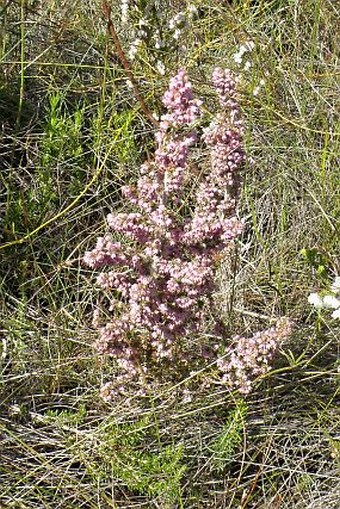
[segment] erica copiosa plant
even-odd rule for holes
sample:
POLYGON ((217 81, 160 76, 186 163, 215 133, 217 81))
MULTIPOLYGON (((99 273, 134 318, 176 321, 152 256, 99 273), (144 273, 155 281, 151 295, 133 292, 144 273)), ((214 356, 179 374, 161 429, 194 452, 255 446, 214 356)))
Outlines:
POLYGON ((122 190, 125 201, 130 204, 130 212, 108 214, 107 223, 112 233, 98 239, 96 247, 85 254, 84 261, 90 268, 101 269, 97 282, 110 296, 110 321, 101 327, 97 316, 95 317, 100 331, 96 346, 99 352, 115 357, 121 374, 114 384, 107 385, 102 393, 111 397, 132 378, 145 377, 152 371, 180 370, 180 366, 190 366, 190 361, 197 358, 199 352, 188 349, 188 339, 202 330, 208 307, 215 289, 216 255, 224 251, 242 232, 242 224, 236 216, 236 207, 240 190, 240 172, 246 159, 242 138, 243 130, 236 90, 236 83, 230 71, 216 68, 211 79, 217 95, 220 110, 207 128, 198 130, 202 101, 195 99, 185 70, 180 70, 172 80, 162 100, 167 111, 162 117, 155 137, 157 146, 153 160, 142 165, 136 186, 125 186, 122 190), (204 152, 204 145, 210 154, 208 163, 200 169, 202 175, 195 188, 189 186, 192 164, 192 152, 198 148, 204 152))

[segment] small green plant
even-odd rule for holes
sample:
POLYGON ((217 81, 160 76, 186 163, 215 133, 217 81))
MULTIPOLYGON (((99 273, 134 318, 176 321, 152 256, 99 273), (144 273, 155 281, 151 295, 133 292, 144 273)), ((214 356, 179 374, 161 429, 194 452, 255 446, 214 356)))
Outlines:
POLYGON ((48 421, 55 423, 57 427, 70 426, 75 426, 79 425, 83 423, 87 413, 86 410, 85 405, 81 404, 76 411, 72 410, 48 410, 45 416, 48 421))
POLYGON ((68 113, 65 100, 60 93, 52 93, 49 98, 49 104, 46 116, 46 123, 44 135, 40 148, 39 160, 34 161, 34 170, 29 169, 29 177, 18 179, 16 169, 6 177, 6 172, 2 180, 6 188, 7 200, 4 218, 5 231, 12 237, 20 236, 34 229, 45 220, 47 216, 64 204, 65 195, 71 197, 80 193, 84 185, 84 162, 82 141, 83 135, 85 107, 78 105, 73 113, 68 113))
POLYGON ((124 485, 133 492, 140 495, 155 497, 162 501, 162 507, 173 507, 174 502, 181 505, 181 481, 186 468, 183 462, 184 449, 182 444, 176 445, 172 444, 161 447, 153 445, 151 451, 151 444, 157 437, 156 429, 149 423, 149 416, 131 424, 118 425, 114 423, 105 425, 105 429, 100 433, 100 441, 96 451, 91 453, 91 460, 87 462, 88 454, 81 454, 87 465, 88 472, 98 479, 105 477, 108 472, 116 479, 117 487, 124 485))
POLYGON ((329 260, 326 255, 315 248, 305 248, 300 251, 300 254, 303 258, 306 264, 315 271, 316 275, 320 278, 322 282, 327 282, 329 276, 328 273, 329 260))
POLYGON ((42 164, 47 167, 55 164, 56 162, 69 157, 79 157, 84 153, 80 141, 81 133, 84 122, 84 118, 85 108, 81 106, 77 106, 73 114, 68 113, 65 100, 59 92, 54 92, 49 98, 49 108, 47 114, 47 123, 45 133, 45 137, 42 149, 42 164))
POLYGON ((230 414, 221 432, 212 445, 211 450, 213 454, 213 461, 215 469, 219 472, 223 470, 231 461, 233 455, 242 442, 244 432, 246 415, 247 415, 248 408, 244 400, 241 399, 237 401, 236 407, 230 414))
POLYGON ((71 195, 77 194, 81 190, 83 185, 82 178, 83 173, 81 169, 84 164, 82 140, 82 133, 84 126, 85 107, 79 104, 71 114, 68 110, 66 102, 60 92, 53 92, 49 98, 49 107, 47 113, 45 135, 42 147, 41 162, 41 167, 37 174, 38 188, 42 199, 49 201, 55 201, 57 197, 55 193, 55 171, 57 170, 60 175, 68 184, 69 191, 71 195), (64 171, 67 167, 68 171, 64 171))
POLYGON ((131 110, 124 110, 121 112, 114 112, 112 116, 112 123, 115 130, 119 129, 120 135, 117 141, 116 153, 119 165, 128 165, 134 163, 138 156, 138 149, 135 140, 135 136, 133 124, 135 116, 134 112, 131 110))

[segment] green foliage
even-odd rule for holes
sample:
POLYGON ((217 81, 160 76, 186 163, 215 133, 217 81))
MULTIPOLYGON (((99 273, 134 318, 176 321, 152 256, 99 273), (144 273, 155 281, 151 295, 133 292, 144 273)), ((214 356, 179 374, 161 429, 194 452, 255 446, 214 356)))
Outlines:
POLYGON ((61 94, 57 92, 50 94, 49 101, 49 108, 47 114, 47 122, 44 141, 42 147, 42 165, 48 167, 54 165, 69 158, 78 158, 83 155, 83 150, 80 141, 84 120, 84 107, 77 107, 73 114, 68 114, 67 110, 67 106, 61 94))
POLYGON ((300 251, 300 253, 306 263, 312 268, 323 283, 327 283, 329 280, 329 268, 330 262, 329 258, 326 253, 321 253, 318 249, 314 248, 309 249, 305 248, 300 251))
POLYGON ((41 204, 57 202, 58 197, 55 191, 55 182, 56 172, 66 181, 67 185, 64 185, 64 192, 71 196, 79 193, 82 188, 81 178, 83 175, 82 167, 84 164, 82 140, 84 127, 85 106, 78 104, 72 113, 69 113, 66 102, 61 93, 57 92, 52 92, 49 98, 49 107, 47 111, 46 124, 44 137, 41 149, 41 166, 37 173, 38 200, 41 204))
POLYGON ((242 443, 244 438, 244 434, 245 422, 248 410, 248 407, 242 399, 237 401, 236 407, 230 414, 220 434, 215 440, 210 448, 212 454, 213 462, 215 469, 219 472, 225 469, 232 460, 234 454, 242 443))
POLYGON ((77 426, 83 423, 87 414, 86 407, 82 403, 76 411, 72 410, 48 410, 45 415, 46 422, 50 421, 58 427, 69 426, 77 426))
POLYGON ((135 118, 135 113, 131 110, 123 110, 120 112, 114 110, 112 117, 112 124, 115 130, 119 130, 120 134, 117 143, 116 150, 119 166, 123 165, 126 167, 135 163, 138 155, 137 146, 135 140, 135 131, 133 123, 135 118))
MULTIPOLYGON (((83 451, 80 456, 87 464, 88 472, 97 479, 101 479, 109 473, 113 476, 118 487, 125 485, 136 494, 158 498, 165 505, 161 507, 174 507, 170 504, 181 504, 181 482, 187 466, 183 463, 184 449, 182 445, 171 445, 151 444, 155 439, 157 434, 156 430, 150 423, 150 418, 146 417, 132 424, 106 424, 98 435, 99 439, 98 447, 92 452, 90 461, 87 460, 88 453, 83 451), (148 452, 148 448, 153 449, 148 452)), ((76 455, 80 454, 76 444, 74 448, 76 455)))
POLYGON ((34 169, 30 168, 28 179, 19 180, 15 171, 2 176, 8 194, 6 211, 4 221, 6 231, 11 232, 14 237, 22 235, 32 230, 41 224, 51 213, 55 213, 64 203, 65 196, 72 197, 78 194, 83 189, 84 165, 83 148, 82 143, 84 127, 84 116, 85 108, 78 105, 73 113, 67 112, 66 103, 60 93, 52 93, 48 99, 48 106, 45 129, 39 153, 40 161, 35 161, 34 169))

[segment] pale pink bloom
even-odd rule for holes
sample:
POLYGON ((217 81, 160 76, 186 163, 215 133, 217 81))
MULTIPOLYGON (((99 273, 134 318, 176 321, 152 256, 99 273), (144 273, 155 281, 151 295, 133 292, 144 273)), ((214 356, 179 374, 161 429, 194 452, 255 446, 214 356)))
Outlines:
POLYGON ((250 338, 237 336, 233 339, 232 344, 227 348, 222 359, 216 363, 222 373, 222 381, 232 389, 236 388, 242 393, 246 394, 251 391, 253 379, 266 374, 270 369, 270 364, 274 356, 284 340, 291 334, 292 326, 287 318, 283 318, 278 321, 276 326, 257 333, 250 338))
MULTIPOLYGON (((213 82, 223 113, 216 116, 199 141, 196 124, 201 114, 201 101, 195 99, 187 74, 183 69, 171 80, 162 100, 167 111, 161 118, 160 127, 156 135, 157 146, 154 159, 143 165, 136 186, 123 186, 122 192, 126 202, 131 206, 129 212, 111 212, 107 217, 108 227, 121 240, 115 243, 109 235, 99 238, 94 249, 85 253, 84 260, 91 268, 102 269, 96 281, 111 296, 110 309, 112 317, 100 331, 96 346, 99 352, 114 357, 122 372, 122 384, 139 376, 141 370, 184 357, 186 338, 201 329, 205 318, 204 307, 211 299, 215 289, 215 257, 241 234, 243 226, 236 213, 241 181, 240 173, 246 159, 242 138, 243 128, 241 120, 235 81, 230 71, 217 68, 213 74, 213 82), (190 157, 192 149, 198 141, 205 143, 210 152, 210 167, 187 200, 185 183, 190 175, 190 157)), ((247 380, 243 380, 243 361, 235 358, 240 387, 247 386, 247 380)), ((256 371, 256 345, 252 347, 254 362, 253 375, 262 371, 256 371)), ((247 347, 241 341, 240 352, 247 347)), ((264 345, 262 355, 268 355, 264 345)))

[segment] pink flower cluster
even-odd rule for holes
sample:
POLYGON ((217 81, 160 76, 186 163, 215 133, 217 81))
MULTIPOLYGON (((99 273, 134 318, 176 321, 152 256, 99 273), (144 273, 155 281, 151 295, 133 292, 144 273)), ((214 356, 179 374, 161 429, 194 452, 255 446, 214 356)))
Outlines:
POLYGON ((237 388, 241 393, 246 394, 250 392, 252 388, 252 383, 255 378, 265 375, 270 369, 270 362, 285 338, 289 336, 291 332, 291 324, 286 318, 282 318, 277 322, 276 326, 260 332, 249 338, 237 336, 234 338, 232 343, 226 350, 223 356, 217 361, 217 365, 222 374, 222 381, 231 388, 237 388))
POLYGON ((215 256, 241 234, 243 224, 236 218, 236 207, 240 186, 240 171, 246 158, 242 142, 242 127, 234 80, 230 72, 217 68, 213 75, 213 84, 217 93, 222 111, 211 123, 201 138, 210 151, 210 165, 190 199, 185 195, 186 183, 190 179, 189 160, 191 149, 198 141, 197 122, 201 115, 201 101, 195 99, 186 72, 182 70, 172 79, 163 99, 167 112, 161 119, 159 131, 156 135, 157 147, 154 160, 144 164, 135 187, 127 186, 121 191, 133 210, 127 213, 110 213, 107 218, 109 229, 123 241, 117 243, 110 234, 98 239, 96 247, 85 254, 84 261, 90 267, 103 270, 98 277, 98 284, 110 294, 110 311, 112 318, 100 331, 97 347, 99 351, 115 357, 122 371, 122 380, 141 372, 146 373, 152 365, 160 366, 165 360, 173 362, 181 357, 184 338, 200 329, 204 316, 204 307, 214 292, 215 256), (183 207, 183 203, 191 204, 183 207))
POLYGON ((200 107, 202 104, 201 100, 194 99, 191 85, 188 80, 186 71, 182 68, 175 77, 170 80, 169 88, 165 93, 163 99, 163 103, 168 112, 168 113, 162 116, 162 123, 177 127, 183 125, 191 125, 200 116, 201 112, 200 107))

